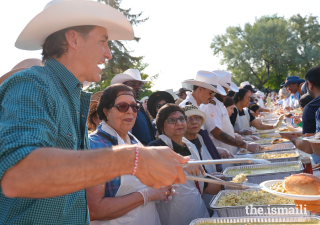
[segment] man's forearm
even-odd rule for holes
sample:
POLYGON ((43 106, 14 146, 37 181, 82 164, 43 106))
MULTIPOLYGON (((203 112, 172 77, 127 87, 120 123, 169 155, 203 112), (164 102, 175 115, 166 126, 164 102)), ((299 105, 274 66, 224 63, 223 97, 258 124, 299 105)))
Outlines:
POLYGON ((211 134, 217 139, 226 144, 233 146, 242 148, 246 148, 246 144, 245 142, 232 137, 218 128, 217 127, 211 131, 211 134))
POLYGON ((297 137, 291 137, 290 140, 296 147, 298 149, 309 154, 312 154, 313 152, 311 144, 307 141, 304 140, 297 137))
POLYGON ((1 181, 1 187, 4 194, 8 197, 46 198, 63 195, 87 188, 107 181, 123 174, 128 174, 132 172, 134 165, 135 152, 133 146, 124 148, 115 147, 112 149, 104 149, 88 151, 81 151, 67 150, 52 148, 40 148, 35 150, 13 167, 6 171, 1 181))

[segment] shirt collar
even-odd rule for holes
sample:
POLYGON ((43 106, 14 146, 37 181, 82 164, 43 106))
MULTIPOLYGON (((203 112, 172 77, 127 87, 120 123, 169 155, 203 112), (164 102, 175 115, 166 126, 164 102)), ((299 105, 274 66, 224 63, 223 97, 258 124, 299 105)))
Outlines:
POLYGON ((187 96, 186 100, 191 102, 192 104, 193 105, 197 107, 198 109, 199 107, 196 100, 195 99, 192 94, 193 93, 189 93, 187 96))
POLYGON ((81 89, 81 84, 79 80, 64 66, 58 61, 55 59, 51 57, 50 58, 46 60, 45 67, 49 67, 50 69, 54 71, 54 72, 61 81, 68 91, 72 91, 73 89, 77 88, 81 89))

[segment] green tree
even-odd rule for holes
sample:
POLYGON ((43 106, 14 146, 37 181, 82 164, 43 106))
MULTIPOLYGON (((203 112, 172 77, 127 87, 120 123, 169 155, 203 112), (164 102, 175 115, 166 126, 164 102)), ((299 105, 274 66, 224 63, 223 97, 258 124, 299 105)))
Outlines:
POLYGON ((319 23, 316 17, 302 17, 298 15, 292 17, 288 20, 282 17, 275 15, 270 16, 264 16, 256 20, 253 25, 246 23, 243 28, 241 26, 227 27, 226 34, 214 36, 211 46, 214 55, 222 56, 221 64, 226 64, 228 68, 234 75, 234 81, 238 84, 245 80, 256 85, 259 88, 270 86, 270 88, 278 88, 281 82, 289 75, 298 75, 303 76, 306 71, 313 66, 319 64, 320 55, 319 46, 316 45, 320 39, 316 34, 319 30, 319 23))
MULTIPOLYGON (((108 86, 109 86, 112 79, 116 74, 119 74, 130 68, 135 68, 139 70, 142 76, 142 79, 146 79, 150 76, 142 72, 149 64, 143 62, 144 56, 132 56, 133 51, 130 51, 126 46, 124 41, 115 41, 109 41, 108 44, 110 48, 112 55, 112 59, 107 61, 103 70, 101 74, 101 82, 91 85, 88 90, 94 93, 98 91, 104 90, 108 86)), ((138 25, 148 20, 148 18, 141 19, 142 13, 136 14, 131 14, 131 8, 127 9, 121 8, 121 0, 99 0, 99 1, 111 6, 121 12, 130 22, 134 26, 138 25)), ((152 87, 152 83, 148 82, 143 88, 141 96, 142 97, 151 93, 152 93, 150 89, 152 87)), ((152 81, 157 78, 158 74, 150 77, 152 81)), ((134 41, 139 42, 140 38, 138 37, 134 37, 134 41)))

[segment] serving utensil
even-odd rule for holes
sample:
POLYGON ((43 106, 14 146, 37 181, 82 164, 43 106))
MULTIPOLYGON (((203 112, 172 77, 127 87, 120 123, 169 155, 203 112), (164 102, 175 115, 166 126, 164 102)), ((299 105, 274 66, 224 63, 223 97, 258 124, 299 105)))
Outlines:
POLYGON ((180 164, 182 166, 186 166, 203 165, 219 164, 223 164, 242 163, 246 163, 265 164, 270 164, 271 162, 267 160, 262 159, 246 158, 235 158, 231 159, 227 159, 209 160, 202 160, 190 161, 186 163, 180 164))
POLYGON ((216 178, 212 179, 199 177, 195 176, 190 176, 188 175, 186 176, 188 180, 193 180, 198 181, 211 183, 223 185, 235 187, 240 188, 261 188, 263 187, 258 184, 248 183, 236 183, 220 180, 222 179, 216 178))

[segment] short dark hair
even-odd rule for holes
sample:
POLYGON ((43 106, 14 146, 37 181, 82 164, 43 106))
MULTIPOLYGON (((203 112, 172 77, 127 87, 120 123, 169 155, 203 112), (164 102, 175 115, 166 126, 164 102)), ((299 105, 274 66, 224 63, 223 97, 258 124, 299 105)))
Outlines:
POLYGON ((235 104, 234 100, 230 97, 228 96, 227 96, 224 101, 225 108, 226 107, 228 107, 235 104))
POLYGON ((320 66, 315 66, 317 67, 314 67, 308 70, 306 74, 305 75, 305 80, 309 81, 311 83, 318 89, 320 89, 320 66))
POLYGON ((86 37, 86 35, 96 26, 92 25, 85 25, 81 26, 78 26, 66 28, 56 32, 47 37, 44 44, 43 43, 42 60, 44 63, 48 58, 53 56, 59 58, 66 52, 68 51, 68 44, 65 35, 69 30, 74 30, 79 33, 82 37, 86 37))
POLYGON ((104 120, 106 123, 107 119, 107 118, 103 111, 104 108, 109 109, 111 109, 114 104, 119 92, 124 91, 132 92, 133 96, 135 94, 133 89, 130 87, 126 85, 122 84, 115 84, 107 87, 103 92, 101 96, 99 104, 97 107, 97 113, 99 117, 100 120, 104 120))
POLYGON ((157 100, 155 101, 151 111, 153 112, 149 112, 152 114, 150 115, 155 115, 158 113, 156 111, 157 105, 160 101, 165 100, 167 103, 167 100, 163 98, 157 98, 159 99, 155 99, 157 100))
POLYGON ((160 135, 163 134, 164 124, 165 122, 168 118, 171 113, 178 111, 182 113, 184 117, 185 116, 186 116, 183 110, 180 106, 170 103, 168 103, 159 110, 157 115, 156 118, 156 123, 158 132, 160 135))
POLYGON ((235 103, 235 104, 240 101, 243 100, 244 96, 248 93, 248 90, 243 88, 240 88, 242 89, 238 89, 240 90, 235 94, 233 98, 235 103))
POLYGON ((307 104, 313 100, 313 97, 312 96, 308 94, 303 94, 305 95, 302 95, 299 101, 300 106, 304 108, 307 104))
POLYGON ((232 98, 235 94, 235 92, 231 90, 228 91, 230 92, 226 95, 232 98))
POLYGON ((198 90, 196 89, 200 86, 193 85, 193 91, 198 90))

